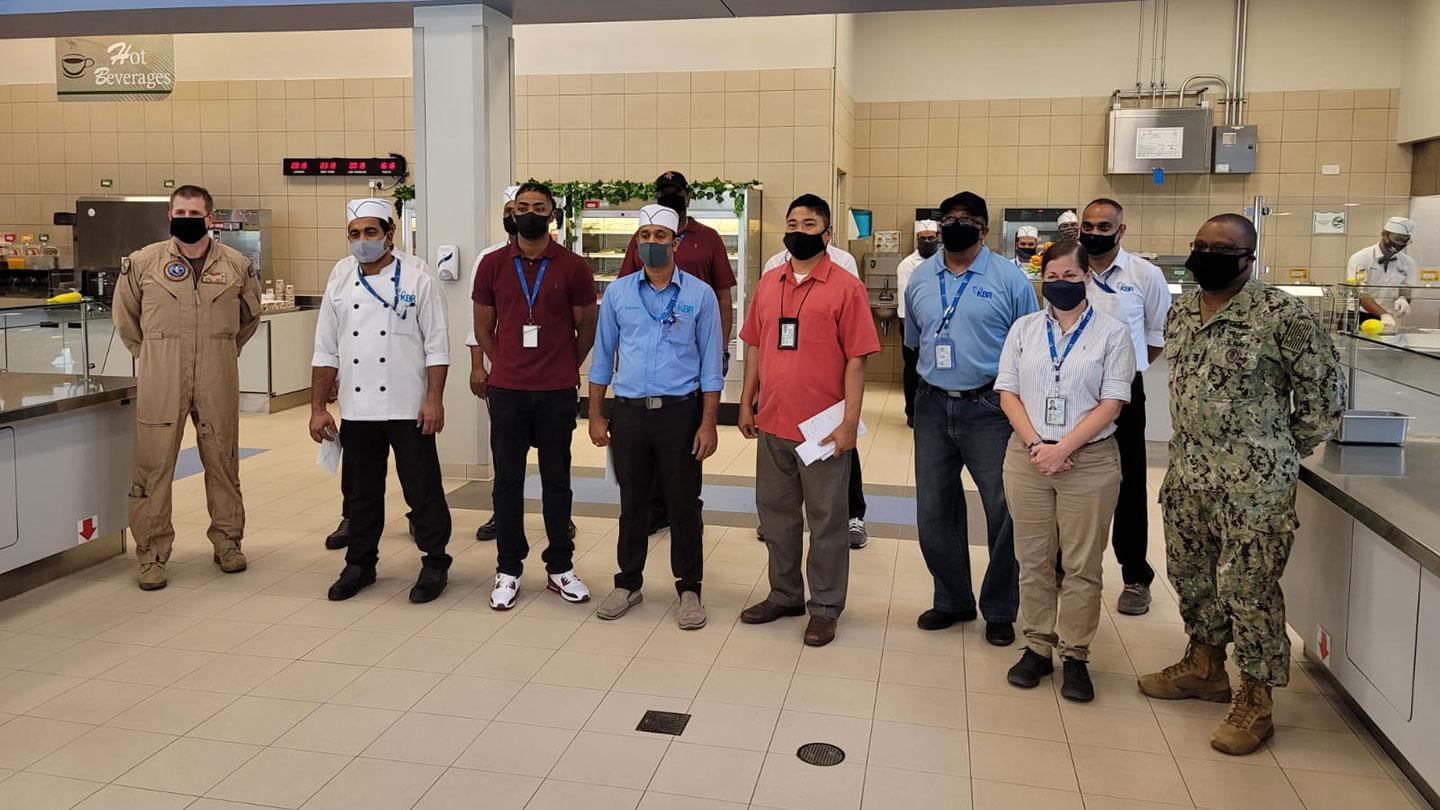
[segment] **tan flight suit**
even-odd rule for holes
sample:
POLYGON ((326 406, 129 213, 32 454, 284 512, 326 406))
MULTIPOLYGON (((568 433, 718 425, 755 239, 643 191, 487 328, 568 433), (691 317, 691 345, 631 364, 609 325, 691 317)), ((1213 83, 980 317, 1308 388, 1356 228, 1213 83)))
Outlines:
POLYGON ((211 522, 208 535, 217 552, 240 544, 245 526, 238 472, 239 351, 258 329, 261 309, 258 280, 247 257, 213 239, 203 267, 197 274, 171 239, 149 245, 122 261, 122 274, 114 293, 113 318, 119 337, 137 360, 138 396, 136 439, 129 517, 140 562, 168 561, 175 536, 171 518, 173 477, 187 417, 195 423, 211 522))

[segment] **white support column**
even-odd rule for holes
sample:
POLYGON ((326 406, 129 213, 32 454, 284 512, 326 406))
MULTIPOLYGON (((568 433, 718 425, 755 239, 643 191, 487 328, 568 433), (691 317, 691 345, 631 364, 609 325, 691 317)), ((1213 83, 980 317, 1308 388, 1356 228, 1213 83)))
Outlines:
POLYGON ((479 251, 503 237, 498 198, 513 176, 513 55, 512 20, 491 8, 476 4, 416 7, 414 11, 414 102, 418 169, 416 173, 417 252, 434 266, 438 245, 456 245, 460 254, 460 280, 440 282, 448 307, 452 363, 445 397, 446 425, 439 445, 441 462, 448 476, 489 478, 488 415, 482 403, 469 392, 470 354, 463 342, 471 321, 470 269, 479 251))

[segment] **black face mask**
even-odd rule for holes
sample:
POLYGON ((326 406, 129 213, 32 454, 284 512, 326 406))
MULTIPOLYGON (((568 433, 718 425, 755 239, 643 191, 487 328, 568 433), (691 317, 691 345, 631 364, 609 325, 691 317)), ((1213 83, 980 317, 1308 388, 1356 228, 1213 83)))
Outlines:
POLYGON ((184 244, 195 244, 202 240, 208 232, 205 217, 175 217, 170 220, 170 234, 184 244))
POLYGON ((1247 257, 1208 252, 1192 251, 1185 264, 1186 269, 1194 275, 1196 281, 1204 291, 1217 292, 1228 288, 1244 270, 1242 263, 1247 257))
POLYGON ((1086 298, 1086 285, 1082 282, 1056 280, 1042 282, 1042 296, 1056 309, 1062 311, 1071 311, 1080 305, 1086 298))
POLYGON ((1016 257, 1023 262, 1028 262, 1036 253, 1036 248, 1026 248, 1016 247, 1016 257))
POLYGON ((939 241, 936 239, 920 239, 916 241, 916 250, 921 257, 928 258, 934 255, 939 250, 939 241))
POLYGON ((686 215, 686 201, 683 194, 675 193, 665 193, 657 196, 656 201, 658 204, 671 209, 677 212, 683 225, 686 215))
POLYGON ((1406 244, 1402 244, 1387 240, 1382 243, 1383 251, 1388 255, 1394 255, 1404 250, 1407 246, 1406 244))
POLYGON ((981 237, 980 228, 972 224, 959 221, 956 221, 942 226, 941 236, 945 249, 950 252, 955 253, 966 251, 978 243, 981 237))
POLYGON ((821 234, 810 234, 797 231, 785 234, 783 241, 786 249, 793 258, 803 261, 808 260, 826 250, 826 242, 821 234))
POLYGON ((1115 248, 1117 241, 1117 236, 1113 234, 1081 233, 1077 239, 1090 256, 1100 256, 1108 253, 1115 248))
POLYGON ((548 215, 531 212, 516 214, 515 219, 518 235, 527 239, 537 239, 546 234, 548 230, 549 219, 548 215))
POLYGON ((502 224, 505 231, 509 236, 515 236, 518 232, 518 226, 514 215, 505 215, 502 220, 502 224))

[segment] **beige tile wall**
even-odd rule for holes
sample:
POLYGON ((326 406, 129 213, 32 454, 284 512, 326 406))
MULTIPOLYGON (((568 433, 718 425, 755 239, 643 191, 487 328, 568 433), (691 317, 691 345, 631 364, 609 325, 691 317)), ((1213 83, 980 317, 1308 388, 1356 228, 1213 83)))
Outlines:
POLYGON ((344 254, 345 200, 370 193, 364 179, 283 177, 279 163, 286 156, 374 156, 397 152, 414 159, 412 87, 410 79, 370 79, 202 82, 180 82, 169 99, 157 102, 59 102, 53 85, 0 85, 0 232, 48 233, 68 261, 72 248, 70 228, 51 225, 54 211, 73 211, 76 196, 165 195, 164 180, 204 185, 215 195, 217 207, 259 207, 273 210, 275 275, 296 284, 297 291, 318 292, 334 260, 344 254), (115 180, 110 189, 100 187, 101 177, 115 180))
POLYGON ((764 250, 780 250, 785 207, 795 194, 815 189, 827 194, 833 182, 834 116, 831 69, 784 70, 529 76, 516 76, 516 176, 522 179, 651 181, 663 170, 681 170, 693 179, 761 180, 764 184, 764 250))

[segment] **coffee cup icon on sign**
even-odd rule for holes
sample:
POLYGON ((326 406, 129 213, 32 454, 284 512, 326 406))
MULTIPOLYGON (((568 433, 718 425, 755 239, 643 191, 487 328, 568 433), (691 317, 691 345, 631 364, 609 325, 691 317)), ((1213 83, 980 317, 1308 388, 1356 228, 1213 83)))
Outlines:
POLYGON ((86 71, 95 63, 94 59, 79 54, 71 53, 61 59, 61 69, 65 76, 74 79, 82 77, 86 71))

